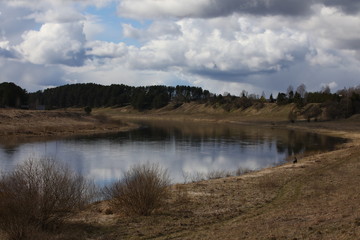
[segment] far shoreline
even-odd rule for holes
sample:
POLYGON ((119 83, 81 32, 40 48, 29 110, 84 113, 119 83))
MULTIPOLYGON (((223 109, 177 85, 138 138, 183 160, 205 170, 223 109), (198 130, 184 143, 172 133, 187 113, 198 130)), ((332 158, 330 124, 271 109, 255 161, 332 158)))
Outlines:
POLYGON ((344 138, 353 141, 360 138, 355 134, 351 134, 355 131, 360 131, 360 127, 356 118, 354 121, 344 120, 313 122, 308 122, 304 120, 300 120, 292 123, 283 118, 277 119, 270 121, 263 118, 256 119, 256 116, 252 119, 242 117, 236 114, 210 114, 178 113, 166 112, 162 113, 154 112, 123 112, 122 109, 116 109, 98 108, 90 115, 85 114, 82 109, 68 109, 37 111, 33 110, 5 109, 0 109, 0 138, 12 142, 21 141, 19 142, 53 139, 113 133, 130 131, 140 127, 136 122, 147 121, 154 121, 194 123, 232 124, 246 126, 248 125, 268 128, 285 129, 290 129, 300 131, 305 131, 337 137, 344 138))

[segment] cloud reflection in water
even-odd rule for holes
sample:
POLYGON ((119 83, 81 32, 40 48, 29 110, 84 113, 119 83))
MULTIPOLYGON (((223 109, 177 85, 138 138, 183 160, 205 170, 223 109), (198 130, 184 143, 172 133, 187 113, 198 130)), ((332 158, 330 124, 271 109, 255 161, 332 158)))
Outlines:
POLYGON ((77 171, 95 180, 99 185, 103 185, 121 177, 123 172, 127 170, 131 165, 146 162, 154 162, 167 169, 173 182, 183 182, 183 172, 188 174, 205 173, 217 170, 235 171, 239 168, 248 169, 259 169, 283 163, 288 155, 301 153, 305 151, 328 150, 332 149, 340 140, 335 138, 304 132, 246 126, 214 124, 194 124, 159 122, 144 123, 144 127, 134 131, 114 134, 80 137, 63 140, 29 143, 23 144, 10 148, 0 146, 0 167, 7 172, 15 165, 29 158, 35 158, 44 156, 51 157, 67 163, 77 171))

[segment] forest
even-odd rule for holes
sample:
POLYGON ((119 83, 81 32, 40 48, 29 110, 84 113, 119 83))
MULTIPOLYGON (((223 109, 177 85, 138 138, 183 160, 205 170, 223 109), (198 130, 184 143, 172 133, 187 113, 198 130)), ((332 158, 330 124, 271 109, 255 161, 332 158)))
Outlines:
POLYGON ((202 103, 215 108, 221 108, 230 112, 237 109, 245 109, 253 106, 258 109, 262 108, 267 102, 279 105, 294 104, 300 113, 309 118, 315 118, 324 112, 329 119, 346 118, 356 114, 360 113, 360 86, 341 90, 333 94, 328 87, 324 87, 321 91, 315 92, 307 92, 305 84, 302 84, 295 89, 290 85, 286 92, 280 92, 275 99, 272 94, 267 98, 264 93, 260 96, 242 91, 237 97, 228 93, 220 94, 214 94, 200 87, 186 86, 175 86, 177 87, 159 85, 155 86, 136 87, 119 84, 115 84, 107 86, 91 83, 66 85, 30 93, 13 83, 8 82, 0 83, 0 107, 6 107, 30 109, 54 109, 74 107, 82 108, 87 107, 121 107, 130 105, 135 109, 141 111, 161 108, 172 102, 175 109, 184 103, 193 102, 202 103))

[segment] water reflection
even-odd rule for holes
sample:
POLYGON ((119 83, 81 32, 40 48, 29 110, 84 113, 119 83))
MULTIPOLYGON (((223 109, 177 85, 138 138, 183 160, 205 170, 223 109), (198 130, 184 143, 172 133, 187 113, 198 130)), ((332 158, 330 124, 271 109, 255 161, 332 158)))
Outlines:
POLYGON ((98 184, 102 185, 121 177, 123 171, 127 170, 131 165, 146 162, 155 162, 168 169, 174 182, 183 182, 183 172, 190 174, 197 172, 207 173, 214 170, 234 170, 238 168, 257 169, 283 163, 287 156, 307 151, 324 150, 331 150, 335 144, 344 141, 336 138, 303 132, 274 129, 235 125, 209 124, 194 124, 159 122, 147 122, 139 129, 130 132, 72 138, 63 140, 54 140, 43 142, 32 142, 10 147, 0 144, 0 167, 5 171, 13 169, 14 165, 29 158, 35 158, 43 156, 49 156, 68 163, 71 167, 87 176, 95 179, 98 184))

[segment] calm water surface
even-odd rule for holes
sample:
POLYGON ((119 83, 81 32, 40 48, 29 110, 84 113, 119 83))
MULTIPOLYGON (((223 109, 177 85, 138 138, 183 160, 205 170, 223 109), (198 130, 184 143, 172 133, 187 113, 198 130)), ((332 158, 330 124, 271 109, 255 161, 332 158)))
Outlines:
POLYGON ((259 169, 284 163, 288 156, 308 151, 331 150, 335 145, 345 141, 341 139, 304 132, 246 126, 213 124, 153 122, 143 123, 141 128, 133 131, 122 133, 80 137, 58 140, 18 143, 11 143, 6 139, 0 139, 0 168, 4 171, 10 171, 16 165, 29 158, 50 157, 68 164, 75 170, 90 178, 94 179, 99 185, 104 185, 121 177, 123 172, 127 170, 132 165, 145 162, 158 163, 163 167, 168 169, 172 182, 184 182, 184 176, 199 173, 206 173, 216 170, 234 171, 239 168, 250 169, 259 169))

